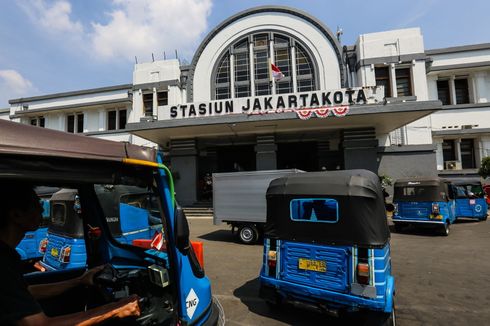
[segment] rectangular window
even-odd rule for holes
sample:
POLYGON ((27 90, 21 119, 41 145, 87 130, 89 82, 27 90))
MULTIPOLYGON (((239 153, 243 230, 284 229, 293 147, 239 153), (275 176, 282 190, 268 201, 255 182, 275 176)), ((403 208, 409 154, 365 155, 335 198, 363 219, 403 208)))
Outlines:
POLYGON ((225 99, 230 98, 230 87, 228 86, 224 86, 226 87, 217 87, 216 90, 216 98, 217 100, 221 99, 225 99))
POLYGON ((465 169, 470 169, 475 168, 475 164, 474 143, 474 139, 462 139, 460 144, 461 154, 461 160, 462 168, 465 169))
POLYGON ((83 133, 84 129, 84 114, 77 114, 77 128, 76 132, 79 133, 83 133))
POLYGON ((250 66, 249 65, 248 54, 249 53, 245 52, 243 53, 239 53, 235 54, 235 63, 234 61, 235 69, 235 80, 236 82, 245 81, 249 81, 249 74, 250 76, 249 70, 250 66))
POLYGON ((269 72, 269 68, 268 51, 266 48, 265 50, 257 51, 256 50, 254 54, 255 80, 266 79, 270 79, 269 72))
POLYGON ((124 129, 126 128, 127 120, 127 110, 125 109, 123 109, 118 111, 119 115, 119 129, 124 129))
POLYGON ((157 92, 157 98, 158 106, 164 106, 168 105, 168 92, 166 91, 161 91, 157 92))
POLYGON ((153 93, 145 93, 147 94, 143 94, 143 104, 144 108, 145 116, 152 116, 153 114, 153 93))
POLYGON ((438 98, 442 103, 444 105, 450 105, 451 103, 450 94, 449 81, 447 80, 438 80, 437 82, 437 86, 438 98))
POLYGON ((313 79, 309 78, 305 78, 307 79, 299 79, 298 82, 297 86, 298 88, 298 92, 305 92, 312 91, 313 89, 313 79))
POLYGON ((413 95, 412 90, 411 81, 411 77, 410 68, 400 68, 395 70, 396 79, 397 95, 398 97, 411 96, 413 95))
POLYGON ((116 130, 117 122, 117 111, 115 110, 113 110, 108 112, 108 125, 107 129, 110 130, 116 130))
POLYGON ((235 89, 235 96, 238 97, 246 97, 250 96, 250 85, 246 85, 242 86, 236 86, 235 89))
POLYGON ((468 79, 456 79, 454 82, 455 86, 456 104, 468 104, 469 102, 469 94, 468 83, 468 79))
POLYGON ((391 97, 391 86, 389 74, 389 67, 375 67, 375 72, 376 86, 384 86, 384 96, 387 97, 391 97))
POLYGON ((455 153, 455 144, 454 140, 444 140, 442 145, 443 149, 443 156, 444 162, 449 161, 454 161, 456 160, 455 153))
POLYGON ((256 96, 265 95, 269 95, 270 93, 270 83, 269 82, 265 83, 255 84, 255 94, 256 96))
POLYGON ((112 110, 107 112, 107 130, 114 130, 125 129, 127 121, 127 110, 125 109, 119 109, 117 110, 112 110))
POLYGON ((37 118, 33 118, 30 120, 30 124, 33 126, 37 126, 37 118))
POLYGON ((45 118, 43 117, 39 117, 39 126, 44 128, 45 126, 45 118))
POLYGON ((335 199, 325 198, 303 198, 299 199, 293 199, 290 203, 290 217, 293 221, 304 222, 311 222, 334 223, 338 222, 339 215, 338 210, 338 203, 335 199))
POLYGON ((67 132, 74 133, 75 131, 75 116, 73 115, 68 115, 67 118, 67 132))

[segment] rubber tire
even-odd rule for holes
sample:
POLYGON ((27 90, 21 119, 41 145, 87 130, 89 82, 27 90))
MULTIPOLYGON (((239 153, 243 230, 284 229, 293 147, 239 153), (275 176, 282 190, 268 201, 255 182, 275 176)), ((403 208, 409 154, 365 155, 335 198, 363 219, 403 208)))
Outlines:
POLYGON ((442 236, 448 236, 450 232, 450 224, 451 223, 447 222, 443 225, 445 226, 441 229, 441 232, 440 230, 442 236))
POLYGON ((489 215, 486 215, 479 220, 480 221, 482 222, 487 220, 488 216, 489 215))
POLYGON ((238 237, 240 241, 244 244, 253 244, 257 242, 259 237, 259 233, 257 228, 253 225, 247 224, 240 226, 238 230, 238 237))
POLYGON ((395 302, 393 302, 393 308, 391 313, 376 312, 372 312, 368 316, 368 318, 364 324, 364 326, 396 326, 396 315, 395 302))

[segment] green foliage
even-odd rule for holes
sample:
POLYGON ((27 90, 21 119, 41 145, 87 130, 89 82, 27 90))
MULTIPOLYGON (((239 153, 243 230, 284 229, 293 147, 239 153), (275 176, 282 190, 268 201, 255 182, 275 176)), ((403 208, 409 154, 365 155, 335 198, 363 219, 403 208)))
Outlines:
POLYGON ((479 174, 482 178, 486 178, 490 176, 490 157, 485 157, 482 159, 481 166, 478 172, 479 174))
POLYGON ((391 186, 393 184, 393 180, 390 176, 384 175, 380 175, 379 177, 382 185, 385 189, 387 186, 391 186))

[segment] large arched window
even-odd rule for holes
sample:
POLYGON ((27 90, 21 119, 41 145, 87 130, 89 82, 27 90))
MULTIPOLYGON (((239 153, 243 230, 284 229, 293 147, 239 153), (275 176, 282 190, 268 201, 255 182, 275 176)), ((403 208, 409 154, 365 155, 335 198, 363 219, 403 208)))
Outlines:
POLYGON ((241 38, 230 47, 222 56, 215 69, 213 78, 214 84, 212 98, 220 99, 244 97, 297 92, 304 92, 316 90, 314 63, 309 53, 300 43, 289 36, 276 33, 258 33, 241 38), (271 63, 277 66, 285 76, 279 80, 273 80, 271 76, 271 63))

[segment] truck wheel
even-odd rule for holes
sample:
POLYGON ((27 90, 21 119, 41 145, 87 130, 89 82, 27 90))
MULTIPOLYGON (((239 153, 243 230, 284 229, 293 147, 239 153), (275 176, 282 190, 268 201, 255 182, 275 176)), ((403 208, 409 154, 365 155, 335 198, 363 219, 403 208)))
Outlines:
POLYGON ((239 227, 238 234, 239 239, 242 243, 247 244, 253 244, 258 241, 259 233, 257 229, 254 225, 243 225, 239 227))

